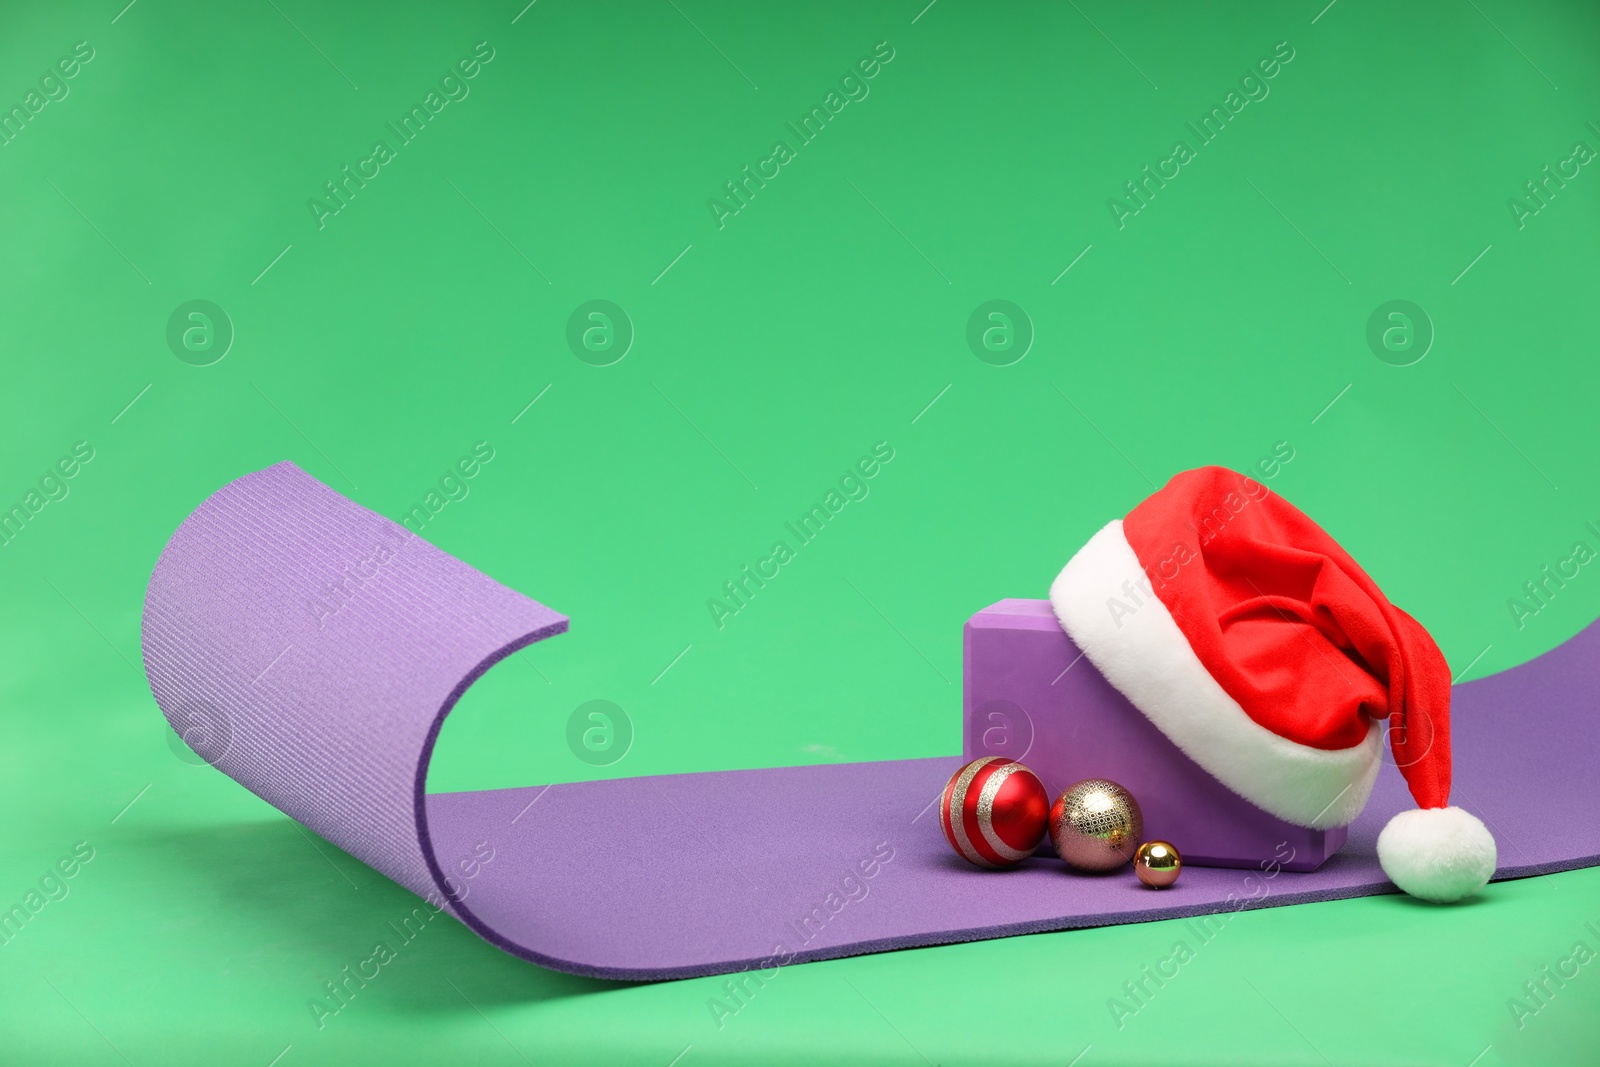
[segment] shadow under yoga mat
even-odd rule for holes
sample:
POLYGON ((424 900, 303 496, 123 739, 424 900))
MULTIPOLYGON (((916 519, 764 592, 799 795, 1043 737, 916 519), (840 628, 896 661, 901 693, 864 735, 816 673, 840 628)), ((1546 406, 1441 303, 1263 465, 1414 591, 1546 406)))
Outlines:
MULTIPOLYGON (((199 753, 268 802, 409 889, 437 902, 492 944, 549 968, 609 979, 663 979, 735 971, 881 950, 1394 892, 1376 862, 1376 835, 1391 815, 1412 805, 1400 775, 1388 765, 1341 853, 1312 874, 1189 868, 1169 891, 1149 891, 1132 878, 1073 875, 1051 856, 1000 872, 973 869, 952 854, 940 830, 934 800, 960 757, 663 776, 426 796, 426 773, 441 722, 469 685, 504 655, 568 628, 566 617, 493 580, 284 462, 231 483, 206 500, 175 532, 154 571, 145 605, 142 648, 152 691, 174 729, 208 723, 199 753)), ((1600 684, 1600 623, 1520 668, 1454 688, 1454 802, 1483 818, 1499 842, 1498 880, 1600 864, 1600 780, 1592 695, 1600 684)))

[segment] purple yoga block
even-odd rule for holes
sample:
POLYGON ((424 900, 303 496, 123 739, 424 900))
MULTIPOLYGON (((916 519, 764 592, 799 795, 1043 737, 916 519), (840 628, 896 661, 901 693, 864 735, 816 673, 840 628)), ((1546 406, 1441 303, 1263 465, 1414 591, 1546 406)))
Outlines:
POLYGON ((1314 830, 1287 823, 1241 798, 1183 753, 1098 672, 1062 629, 1047 600, 1004 599, 972 616, 964 628, 964 756, 969 760, 990 754, 1021 760, 1038 775, 1052 797, 1081 779, 1099 777, 1119 782, 1137 798, 1144 816, 1145 838, 1172 842, 1189 866, 1255 868, 1274 861, 1290 871, 1315 871, 1346 842, 1347 829, 1314 830))

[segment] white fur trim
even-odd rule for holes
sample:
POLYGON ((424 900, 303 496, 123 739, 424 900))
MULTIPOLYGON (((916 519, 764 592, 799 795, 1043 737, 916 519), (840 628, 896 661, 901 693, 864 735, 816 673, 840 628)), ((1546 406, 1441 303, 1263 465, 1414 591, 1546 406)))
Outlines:
POLYGON ((1295 743, 1254 722, 1207 671, 1161 600, 1147 592, 1148 581, 1118 519, 1095 534, 1064 568, 1050 589, 1051 604, 1063 628, 1101 673, 1186 754, 1235 792, 1264 810, 1296 825, 1320 829, 1346 825, 1365 807, 1380 765, 1382 726, 1374 720, 1363 742, 1345 749, 1324 750, 1295 743), (1124 588, 1134 588, 1139 604, 1124 588))
POLYGON ((1461 808, 1408 809, 1394 816, 1379 835, 1377 849, 1382 869, 1399 888, 1413 896, 1436 903, 1452 903, 1481 889, 1491 877, 1497 864, 1497 846, 1491 834, 1478 818, 1461 808))

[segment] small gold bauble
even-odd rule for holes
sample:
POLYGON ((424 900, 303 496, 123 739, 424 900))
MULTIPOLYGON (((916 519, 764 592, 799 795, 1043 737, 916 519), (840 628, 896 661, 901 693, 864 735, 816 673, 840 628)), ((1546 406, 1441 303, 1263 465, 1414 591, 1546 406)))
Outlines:
POLYGON ((1175 847, 1166 841, 1153 840, 1140 845, 1134 857, 1135 872, 1142 883, 1153 888, 1166 888, 1177 880, 1182 868, 1182 859, 1175 847))
POLYGON ((1143 832, 1142 814, 1135 798, 1119 784, 1103 779, 1088 779, 1071 786, 1058 797, 1050 811, 1048 829, 1058 856, 1071 867, 1088 871, 1110 871, 1128 863, 1133 856, 1143 832))

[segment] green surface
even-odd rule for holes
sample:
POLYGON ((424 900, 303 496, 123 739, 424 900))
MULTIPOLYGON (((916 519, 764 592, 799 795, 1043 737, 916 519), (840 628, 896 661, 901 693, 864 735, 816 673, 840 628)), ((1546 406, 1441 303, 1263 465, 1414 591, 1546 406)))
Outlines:
POLYGON ((969 613, 1003 596, 1037 596, 1086 536, 1181 468, 1292 453, 1270 484, 1323 521, 1472 678, 1528 660, 1600 615, 1600 579, 1585 572, 1520 620, 1507 601, 1600 523, 1595 417, 1596 232, 1600 232, 1600 14, 1580 3, 1189 5, 981 5, 965 0, 794 8, 706 3, 379 5, 339 13, 297 0, 217 6, 111 0, 0 13, 0 99, 18 104, 80 40, 93 55, 0 149, 5 309, 0 503, 40 507, 1 551, 0 905, 21 901, 77 842, 94 853, 0 952, 0 1062, 15 1063, 677 1062, 1122 1063, 1576 1063, 1600 1060, 1600 964, 1588 964, 1519 1025, 1508 1002, 1600 928, 1600 870, 1494 885, 1470 905, 1440 910, 1391 896, 1240 914, 1119 1030, 1106 1001, 1190 934, 1177 922, 1047 935, 789 967, 719 1029, 707 1005, 722 979, 626 987, 542 972, 441 918, 320 1030, 307 1003, 416 901, 174 746, 138 668, 142 590, 164 541, 193 506, 229 479, 286 458, 376 511, 400 518, 479 440, 495 455, 422 532, 439 546, 574 617, 572 631, 490 674, 448 724, 431 786, 458 789, 689 770, 943 755, 959 750, 960 627, 969 613), (880 440, 895 457, 748 605, 717 627, 707 603, 880 440), (621 760, 593 767, 566 747, 567 717, 589 699, 624 708, 634 737, 621 760), (624 358, 568 350, 568 315, 594 298, 623 307, 636 334, 624 358), (1420 305, 1436 336, 1422 361, 1368 346, 1368 317, 1391 299, 1420 305), (221 306, 236 336, 221 361, 167 345, 168 317, 192 299, 221 306), (991 299, 1023 308, 1034 337, 1025 357, 968 349, 968 316, 991 299), (1208 145, 1187 130, 1281 42, 1293 55, 1208 145), (481 42, 492 56, 409 144, 387 130, 481 42), (879 45, 891 58, 809 145, 788 130, 879 45), (721 228, 708 201, 782 138, 794 156, 721 228), (307 202, 383 138, 393 156, 322 225, 307 202), (1120 225, 1108 201, 1185 139, 1193 152, 1162 189, 1120 225), (1572 176, 1520 213, 1509 204, 1546 165, 1572 176), (63 484, 39 479, 80 441, 93 457, 63 484))

